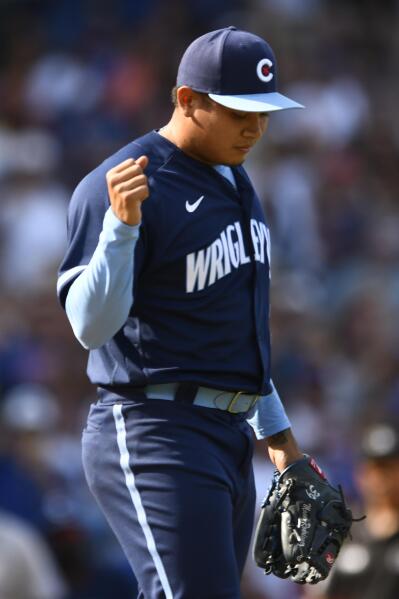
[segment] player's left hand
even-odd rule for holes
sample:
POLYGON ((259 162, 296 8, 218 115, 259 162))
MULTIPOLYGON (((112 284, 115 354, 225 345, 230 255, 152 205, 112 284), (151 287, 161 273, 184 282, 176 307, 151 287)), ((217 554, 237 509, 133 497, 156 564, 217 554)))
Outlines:
POLYGON ((254 558, 258 566, 264 569, 266 574, 272 573, 283 578, 288 578, 299 584, 315 584, 327 577, 343 543, 349 532, 353 520, 351 511, 347 508, 341 489, 337 490, 330 485, 325 476, 312 458, 306 456, 292 464, 281 473, 276 471, 270 490, 263 504, 255 535, 254 558))

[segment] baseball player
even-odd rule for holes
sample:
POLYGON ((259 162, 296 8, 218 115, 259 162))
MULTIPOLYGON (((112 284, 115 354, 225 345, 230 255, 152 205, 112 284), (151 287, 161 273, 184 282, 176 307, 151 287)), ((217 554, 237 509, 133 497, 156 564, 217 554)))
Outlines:
POLYGON ((266 130, 271 112, 302 106, 276 91, 276 59, 268 43, 251 33, 229 27, 202 35, 187 48, 180 63, 173 95, 175 107, 170 122, 123 147, 83 179, 74 192, 68 212, 68 248, 59 272, 58 293, 76 337, 89 352, 88 377, 97 388, 98 401, 91 406, 83 438, 83 461, 88 484, 120 542, 139 582, 139 598, 239 599, 240 580, 253 527, 254 489, 251 461, 254 430, 258 439, 265 439, 271 460, 280 472, 303 458, 290 429, 290 424, 270 375, 269 292, 270 268, 270 236, 258 198, 241 163, 266 130))

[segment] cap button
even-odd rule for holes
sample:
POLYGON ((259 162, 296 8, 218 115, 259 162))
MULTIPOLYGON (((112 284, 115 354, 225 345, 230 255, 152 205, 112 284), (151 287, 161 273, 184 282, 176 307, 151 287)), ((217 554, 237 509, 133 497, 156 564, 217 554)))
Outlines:
POLYGON ((226 29, 231 30, 236 30, 238 29, 234 26, 230 26, 226 29))

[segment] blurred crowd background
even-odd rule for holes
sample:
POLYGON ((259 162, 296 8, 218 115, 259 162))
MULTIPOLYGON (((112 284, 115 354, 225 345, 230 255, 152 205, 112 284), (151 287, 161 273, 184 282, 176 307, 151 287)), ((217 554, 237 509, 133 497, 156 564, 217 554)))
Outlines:
MULTIPOLYGON (((365 427, 383 418, 393 420, 399 416, 399 199, 399 119, 397 114, 399 83, 399 1, 300 0, 0 0, 0 540, 0 580, 11 577, 14 591, 0 599, 134 599, 134 578, 85 485, 80 460, 80 434, 94 392, 85 377, 86 352, 79 346, 55 297, 56 274, 65 246, 65 215, 70 194, 80 179, 108 155, 147 130, 164 126, 171 112, 170 93, 181 53, 192 39, 208 30, 234 24, 266 37, 278 56, 280 91, 307 105, 305 110, 272 115, 269 131, 246 165, 262 200, 272 236, 272 315, 274 379, 287 408, 301 448, 315 455, 334 481, 342 482, 350 501, 362 504, 355 478, 359 440, 365 427)), ((249 565, 243 588, 243 599, 295 599, 306 596, 302 588, 258 575, 249 565)), ((269 482, 270 467, 259 452, 255 460, 260 502, 269 482)))

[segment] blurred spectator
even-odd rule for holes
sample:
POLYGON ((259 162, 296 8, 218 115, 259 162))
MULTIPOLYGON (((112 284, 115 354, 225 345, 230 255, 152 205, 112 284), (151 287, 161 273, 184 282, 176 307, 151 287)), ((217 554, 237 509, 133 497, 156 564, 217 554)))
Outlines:
POLYGON ((49 285, 45 275, 52 277, 56 265, 65 246, 65 207, 68 195, 62 185, 54 181, 48 180, 33 179, 25 175, 14 179, 9 185, 3 185, 3 203, 0 218, 0 228, 2 235, 2 241, 1 264, 4 289, 8 291, 12 291, 15 295, 29 293, 49 285))
POLYGON ((15 387, 5 396, 1 405, 0 422, 1 427, 0 466, 0 508, 9 511, 22 518, 44 533, 48 532, 49 524, 45 511, 45 504, 46 486, 48 482, 48 473, 43 462, 42 451, 42 445, 45 441, 46 435, 55 425, 59 414, 53 398, 47 390, 38 385, 21 385, 15 387))
POLYGON ((319 585, 310 596, 328 599, 390 599, 397 599, 399 591, 399 423, 386 420, 371 425, 365 432, 361 442, 361 456, 356 468, 356 478, 362 501, 367 515, 362 531, 359 524, 354 525, 353 538, 344 545, 329 580, 324 584, 324 593, 320 594, 323 585, 319 585))
POLYGON ((294 271, 300 271, 300 275, 319 273, 324 261, 323 250, 317 218, 315 200, 317 185, 317 174, 308 161, 296 157, 279 160, 276 166, 268 171, 268 194, 273 216, 273 230, 277 241, 276 246, 279 261, 283 261, 286 267, 294 271))
POLYGON ((94 69, 72 57, 65 54, 50 54, 40 58, 32 67, 26 78, 25 101, 27 110, 42 122, 50 123, 69 111, 86 113, 94 108, 100 97, 102 90, 102 80, 100 76, 94 69))
POLYGON ((5 395, 0 408, 2 436, 2 445, 0 449, 0 508, 19 517, 38 531, 46 539, 69 589, 68 594, 62 599, 87 599, 92 596, 98 599, 108 599, 113 593, 120 599, 131 599, 136 583, 128 565, 101 514, 93 503, 83 479, 79 438, 58 432, 61 416, 56 396, 41 384, 21 384, 13 386, 5 395))
POLYGON ((25 522, 0 510, 0 593, 1 599, 66 599, 67 593, 65 584, 53 558, 47 546, 39 534, 25 522))
POLYGON ((367 123, 369 116, 369 104, 367 96, 360 82, 349 76, 341 76, 334 79, 322 82, 302 81, 290 86, 290 93, 294 94, 309 109, 304 111, 297 117, 288 115, 284 118, 285 124, 281 133, 286 141, 292 138, 308 138, 319 144, 336 147, 342 147, 346 145, 360 133, 367 123))

